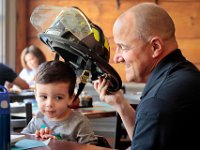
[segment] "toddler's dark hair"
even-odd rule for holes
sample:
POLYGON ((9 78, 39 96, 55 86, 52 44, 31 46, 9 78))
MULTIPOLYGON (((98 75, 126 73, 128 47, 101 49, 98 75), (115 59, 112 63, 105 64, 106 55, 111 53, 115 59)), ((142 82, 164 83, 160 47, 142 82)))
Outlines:
POLYGON ((69 94, 71 97, 74 92, 74 90, 76 82, 76 75, 72 68, 68 65, 70 64, 61 61, 53 60, 54 61, 50 61, 42 63, 39 67, 35 76, 35 83, 41 84, 56 83, 69 83, 69 94))

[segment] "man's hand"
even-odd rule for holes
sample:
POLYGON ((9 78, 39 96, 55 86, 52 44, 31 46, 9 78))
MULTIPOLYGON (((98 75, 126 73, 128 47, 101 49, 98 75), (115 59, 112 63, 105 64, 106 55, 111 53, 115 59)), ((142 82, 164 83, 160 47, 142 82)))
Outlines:
POLYGON ((120 90, 114 93, 108 93, 107 89, 109 85, 109 81, 104 78, 99 78, 98 80, 94 81, 94 87, 97 92, 99 95, 100 100, 109 104, 113 106, 117 109, 118 109, 118 108, 123 101, 125 101, 124 95, 122 90, 120 90))
POLYGON ((135 111, 125 98, 122 90, 120 90, 114 93, 108 93, 107 90, 109 83, 110 82, 105 79, 99 78, 100 79, 94 82, 94 87, 98 94, 99 94, 100 100, 109 104, 113 106, 119 114, 124 124, 130 138, 132 140, 133 131, 135 123, 135 111))

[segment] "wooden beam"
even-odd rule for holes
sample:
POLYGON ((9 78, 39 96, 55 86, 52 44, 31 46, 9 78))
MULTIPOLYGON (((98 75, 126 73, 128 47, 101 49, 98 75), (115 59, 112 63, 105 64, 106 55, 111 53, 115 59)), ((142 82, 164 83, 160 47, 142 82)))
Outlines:
POLYGON ((22 51, 27 45, 27 19, 26 21, 27 17, 26 18, 27 14, 27 9, 26 0, 17 0, 17 2, 16 7, 17 7, 16 11, 17 14, 16 25, 17 23, 16 28, 16 40, 17 38, 16 47, 16 72, 20 72, 22 68, 20 60, 20 55, 22 51))

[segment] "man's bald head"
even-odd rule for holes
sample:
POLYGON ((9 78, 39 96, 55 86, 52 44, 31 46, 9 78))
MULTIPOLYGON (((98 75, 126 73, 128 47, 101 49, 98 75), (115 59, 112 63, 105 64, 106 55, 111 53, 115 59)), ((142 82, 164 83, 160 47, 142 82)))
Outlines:
MULTIPOLYGON (((121 29, 125 30, 129 31, 127 33, 133 33, 135 37, 136 36, 139 37, 145 41, 147 41, 154 36, 158 36, 160 37, 164 40, 175 37, 175 27, 173 22, 171 18, 167 12, 163 9, 157 5, 153 3, 141 3, 129 9, 118 18, 115 24, 114 28, 120 24, 121 28, 121 29)), ((126 33, 126 31, 122 32, 126 33)))

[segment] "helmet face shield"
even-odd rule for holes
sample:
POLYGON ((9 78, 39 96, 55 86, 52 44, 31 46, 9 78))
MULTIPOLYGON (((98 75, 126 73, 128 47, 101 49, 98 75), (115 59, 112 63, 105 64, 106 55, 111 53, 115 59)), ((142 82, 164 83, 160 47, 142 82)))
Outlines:
POLYGON ((30 19, 31 24, 33 25, 36 30, 40 33, 41 32, 46 32, 46 31, 51 25, 55 19, 63 9, 62 7, 50 6, 46 7, 45 5, 41 5, 37 7, 36 7, 32 13, 30 19))
POLYGON ((57 56, 61 56, 64 60, 70 64, 78 76, 81 76, 86 69, 90 72, 90 76, 88 80, 96 80, 100 76, 105 76, 109 79, 111 83, 108 89, 109 92, 114 92, 120 89, 122 85, 121 79, 116 71, 109 65, 110 51, 109 45, 107 40, 101 28, 91 22, 78 7, 65 7, 47 6, 41 5, 36 8, 33 12, 30 19, 33 26, 38 30, 41 41, 51 48, 51 50, 56 53, 57 56))
MULTIPOLYGON (((37 7, 33 12, 30 19, 34 27, 40 32, 42 32, 47 34, 59 36, 64 38, 68 38, 68 40, 73 41, 73 37, 65 35, 68 31, 69 32, 80 41, 92 34, 94 29, 91 28, 89 21, 80 10, 74 7, 70 7, 66 8, 62 7, 49 6, 47 7, 43 5, 37 7)), ((90 43, 86 42, 85 42, 86 45, 90 43)), ((94 37, 98 38, 97 36, 94 37)))

